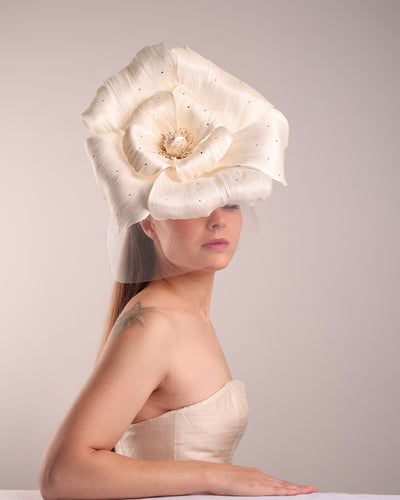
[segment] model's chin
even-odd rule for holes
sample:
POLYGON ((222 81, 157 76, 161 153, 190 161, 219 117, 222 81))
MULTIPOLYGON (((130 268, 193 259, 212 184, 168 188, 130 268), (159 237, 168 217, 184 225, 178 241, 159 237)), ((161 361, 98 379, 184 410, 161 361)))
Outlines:
POLYGON ((228 266, 233 256, 231 252, 217 252, 199 259, 197 261, 174 264, 173 261, 165 261, 161 267, 160 265, 160 277, 167 276, 171 276, 196 272, 200 272, 204 271, 209 272, 213 272, 224 269, 228 266))
POLYGON ((227 264, 219 266, 214 269, 214 271, 217 271, 222 270, 228 267, 229 263, 227 263, 227 264))
POLYGON ((220 258, 214 260, 214 262, 209 267, 215 271, 221 270, 226 268, 229 264, 231 262, 232 256, 223 255, 225 256, 220 256, 220 258))

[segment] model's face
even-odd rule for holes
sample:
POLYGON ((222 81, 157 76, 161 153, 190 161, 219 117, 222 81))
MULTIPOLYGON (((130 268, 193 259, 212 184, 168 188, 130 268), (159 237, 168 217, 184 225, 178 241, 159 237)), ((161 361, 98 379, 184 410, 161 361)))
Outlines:
POLYGON ((175 220, 169 219, 160 221, 150 218, 151 231, 145 230, 154 242, 159 262, 163 265, 172 265, 181 272, 187 272, 200 269, 208 269, 214 271, 225 268, 233 257, 239 240, 242 223, 242 215, 239 205, 226 205, 215 210, 207 217, 192 219, 179 219, 175 220))

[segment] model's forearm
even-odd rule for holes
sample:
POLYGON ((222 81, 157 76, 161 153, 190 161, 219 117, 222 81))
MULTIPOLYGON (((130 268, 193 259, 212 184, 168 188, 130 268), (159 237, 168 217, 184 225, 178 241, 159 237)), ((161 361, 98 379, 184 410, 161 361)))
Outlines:
POLYGON ((41 474, 39 478, 40 488, 44 500, 57 500, 72 499, 91 500, 130 498, 208 493, 208 487, 209 475, 214 464, 210 462, 185 460, 157 461, 140 460, 124 456, 105 450, 96 450, 81 459, 74 458, 67 461, 68 465, 56 465, 49 468, 50 472, 41 474))

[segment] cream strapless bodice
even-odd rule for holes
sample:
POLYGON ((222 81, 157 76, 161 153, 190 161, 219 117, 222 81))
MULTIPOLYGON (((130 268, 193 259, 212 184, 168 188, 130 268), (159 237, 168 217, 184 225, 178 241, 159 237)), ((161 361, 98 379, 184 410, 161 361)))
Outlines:
POLYGON ((131 424, 115 446, 116 453, 123 455, 145 460, 201 460, 231 464, 234 452, 238 445, 247 425, 249 414, 247 394, 244 382, 236 379, 228 382, 215 393, 206 399, 186 407, 169 411, 157 417, 137 423, 131 424))

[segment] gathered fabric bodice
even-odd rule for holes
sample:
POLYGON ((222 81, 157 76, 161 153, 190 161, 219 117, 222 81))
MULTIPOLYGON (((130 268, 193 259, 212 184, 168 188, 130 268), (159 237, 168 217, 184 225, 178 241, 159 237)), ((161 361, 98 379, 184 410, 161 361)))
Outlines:
POLYGON ((157 417, 137 423, 131 424, 115 446, 115 452, 119 454, 145 460, 199 460, 232 464, 233 455, 248 424, 249 412, 247 394, 245 383, 236 379, 228 382, 215 393, 206 399, 194 404, 178 409, 169 411, 157 417))

